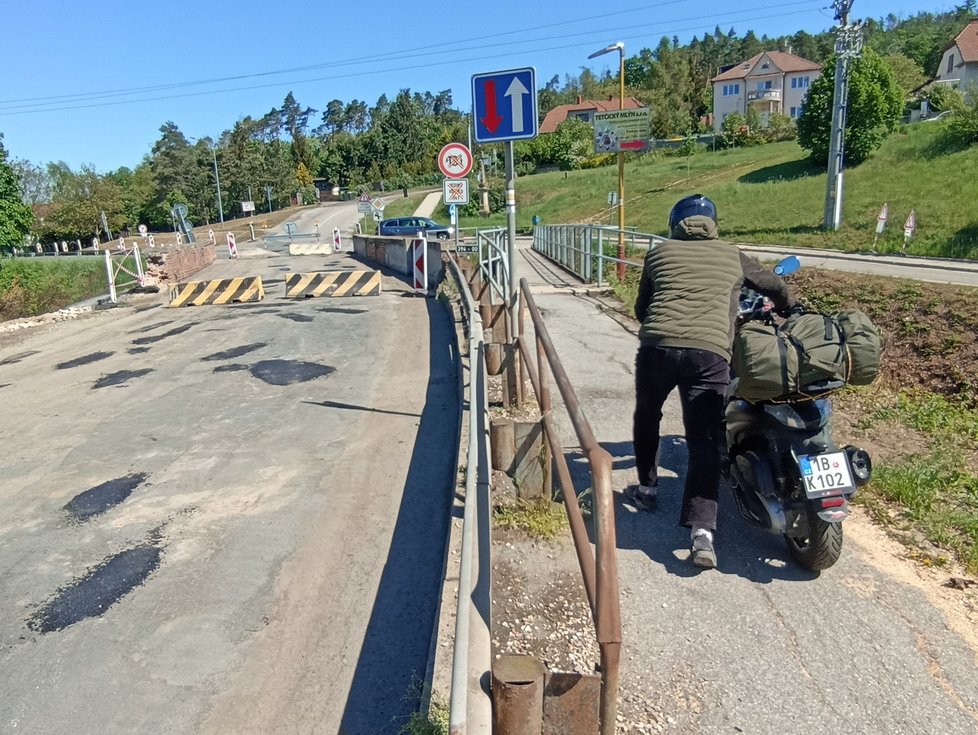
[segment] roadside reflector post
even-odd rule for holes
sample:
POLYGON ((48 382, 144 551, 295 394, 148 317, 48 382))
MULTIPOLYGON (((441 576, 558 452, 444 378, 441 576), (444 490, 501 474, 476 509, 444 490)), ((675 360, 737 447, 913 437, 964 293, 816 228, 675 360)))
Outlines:
POLYGON ((428 283, 427 250, 427 241, 423 232, 418 232, 416 238, 411 241, 411 254, 413 266, 413 284, 416 295, 427 295, 428 283))
POLYGON ((255 237, 254 225, 250 223, 249 222, 248 228, 249 226, 250 234, 250 240, 251 242, 255 242, 256 238, 255 237))

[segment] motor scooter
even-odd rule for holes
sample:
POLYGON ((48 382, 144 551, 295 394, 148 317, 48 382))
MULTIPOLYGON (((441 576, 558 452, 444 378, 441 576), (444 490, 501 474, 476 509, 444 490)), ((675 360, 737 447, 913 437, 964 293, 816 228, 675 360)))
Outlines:
MULTIPOLYGON (((784 537, 790 556, 807 570, 818 571, 831 567, 840 558, 843 542, 843 521, 849 514, 849 503, 859 487, 870 481, 872 470, 871 457, 865 450, 851 445, 838 446, 832 436, 832 406, 830 394, 844 385, 841 381, 827 381, 806 387, 804 396, 752 402, 737 395, 737 380, 735 376, 729 385, 725 406, 725 452, 722 465, 725 476, 732 487, 738 510, 745 519, 784 537)), ((741 295, 738 326, 752 320, 775 325, 775 317, 770 300, 746 288, 741 295)), ((799 260, 793 256, 779 262, 774 271, 781 276, 800 268, 799 260)))

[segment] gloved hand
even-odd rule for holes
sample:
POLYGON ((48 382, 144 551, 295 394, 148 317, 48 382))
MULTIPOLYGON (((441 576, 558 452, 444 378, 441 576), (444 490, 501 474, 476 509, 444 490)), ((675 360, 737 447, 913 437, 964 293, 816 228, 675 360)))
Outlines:
POLYGON ((785 318, 793 314, 805 313, 807 309, 803 302, 792 297, 789 300, 786 306, 778 310, 778 315, 785 318))

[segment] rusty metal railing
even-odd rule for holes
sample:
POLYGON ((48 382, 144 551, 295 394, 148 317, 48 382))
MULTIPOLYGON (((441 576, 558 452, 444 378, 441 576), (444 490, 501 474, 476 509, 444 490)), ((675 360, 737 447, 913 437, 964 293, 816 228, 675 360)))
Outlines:
POLYGON ((521 278, 517 344, 520 355, 520 370, 529 376, 540 410, 544 430, 551 448, 588 600, 590 606, 600 653, 601 682, 600 735, 614 735, 616 727, 621 643, 622 639, 617 568, 615 519, 611 477, 612 457, 597 442, 554 347, 526 280, 521 278), (550 391, 546 367, 552 374, 572 423, 581 449, 589 465, 592 481, 595 543, 593 557, 587 531, 578 499, 553 421, 550 391), (526 311, 530 314, 535 334, 535 355, 524 332, 526 311))

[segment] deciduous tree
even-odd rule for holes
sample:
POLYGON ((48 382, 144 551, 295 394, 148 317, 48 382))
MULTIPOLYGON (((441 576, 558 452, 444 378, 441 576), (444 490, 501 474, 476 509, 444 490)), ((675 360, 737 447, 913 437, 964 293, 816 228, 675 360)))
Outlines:
POLYGON ((23 201, 18 178, 12 167, 7 162, 8 154, 2 143, 2 134, 0 134, 0 245, 7 246, 20 246, 30 231, 34 221, 34 217, 30 206, 23 201))
MULTIPOLYGON (((861 56, 852 63, 850 79, 845 132, 845 158, 848 163, 857 164, 868 158, 894 128, 902 117, 903 96, 888 65, 871 49, 865 48, 861 56)), ((835 63, 834 58, 818 79, 813 82, 807 96, 802 114, 798 120, 798 140, 800 145, 809 150, 812 161, 822 165, 827 163, 829 153, 833 97, 835 81, 835 63)))

